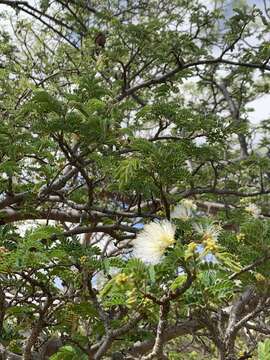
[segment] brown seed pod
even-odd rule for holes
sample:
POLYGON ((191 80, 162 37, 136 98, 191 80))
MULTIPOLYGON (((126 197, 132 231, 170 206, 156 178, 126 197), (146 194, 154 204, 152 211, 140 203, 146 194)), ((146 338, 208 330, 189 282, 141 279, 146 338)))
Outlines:
POLYGON ((97 47, 98 46, 102 48, 104 48, 106 43, 106 35, 105 37, 104 33, 100 32, 101 33, 98 33, 95 39, 95 43, 97 47))

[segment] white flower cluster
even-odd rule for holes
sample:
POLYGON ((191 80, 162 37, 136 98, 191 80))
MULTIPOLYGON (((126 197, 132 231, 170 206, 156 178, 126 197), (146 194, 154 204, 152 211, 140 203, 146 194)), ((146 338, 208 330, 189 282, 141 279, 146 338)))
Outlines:
MULTIPOLYGON (((159 222, 157 221, 145 225, 144 228, 133 242, 133 253, 134 257, 139 258, 144 262, 150 264, 155 264, 159 263, 167 248, 175 243, 175 227, 169 220, 163 220, 159 222)), ((193 227, 196 233, 201 236, 201 242, 205 251, 209 251, 215 253, 218 249, 218 243, 217 243, 221 230, 221 226, 211 223, 194 223, 193 227)), ((197 208, 193 201, 189 200, 183 200, 171 213, 171 218, 181 219, 185 221, 194 215, 197 208)), ((196 251, 199 245, 195 242, 189 243, 189 251, 196 251)))
POLYGON ((211 223, 202 224, 200 223, 194 223, 193 226, 194 230, 200 235, 202 236, 201 240, 203 245, 204 251, 209 251, 213 253, 215 253, 218 249, 218 238, 220 234, 222 229, 219 225, 211 223))
POLYGON ((194 230, 200 235, 202 236, 203 240, 210 239, 214 241, 217 241, 220 234, 222 228, 218 225, 211 223, 202 224, 200 223, 194 223, 193 226, 194 230))
POLYGON ((249 205, 245 207, 245 211, 247 212, 255 218, 259 218, 259 217, 261 214, 261 210, 257 205, 250 203, 249 205))
POLYGON ((197 209, 197 207, 195 203, 191 200, 187 199, 185 199, 181 201, 179 205, 178 205, 172 210, 171 214, 171 218, 174 219, 180 219, 185 221, 192 217, 197 209))
POLYGON ((133 242, 134 249, 133 250, 133 255, 138 258, 147 263, 156 264, 159 262, 165 251, 168 247, 175 243, 175 239, 174 237, 175 233, 175 226, 167 220, 165 220, 158 222, 153 222, 146 224, 144 228, 133 242))

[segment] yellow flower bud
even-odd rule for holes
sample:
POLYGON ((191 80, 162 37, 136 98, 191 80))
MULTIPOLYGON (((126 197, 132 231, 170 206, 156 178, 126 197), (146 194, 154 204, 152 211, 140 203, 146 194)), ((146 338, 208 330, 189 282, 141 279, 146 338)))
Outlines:
POLYGON ((83 264, 85 264, 87 262, 88 258, 87 256, 82 256, 80 259, 80 263, 83 264))
POLYGON ((117 275, 115 279, 115 283, 120 286, 121 285, 125 284, 128 280, 129 279, 128 275, 124 274, 125 273, 121 273, 117 275))
POLYGON ((192 242, 188 244, 188 251, 191 252, 195 252, 197 247, 197 244, 194 242, 192 242))
POLYGON ((261 273, 257 273, 256 272, 255 277, 258 282, 262 282, 266 281, 266 279, 261 273))
POLYGON ((212 239, 209 238, 209 239, 203 242, 205 246, 205 249, 206 251, 215 252, 218 250, 218 246, 216 241, 212 239))
POLYGON ((237 241, 241 242, 241 241, 245 240, 245 234, 244 233, 240 233, 236 235, 236 237, 237 241))

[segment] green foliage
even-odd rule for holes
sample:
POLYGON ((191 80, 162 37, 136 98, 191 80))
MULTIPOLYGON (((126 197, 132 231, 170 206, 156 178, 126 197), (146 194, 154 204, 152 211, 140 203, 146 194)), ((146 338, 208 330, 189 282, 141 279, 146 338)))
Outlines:
POLYGON ((120 189, 123 189, 127 184, 135 182, 133 181, 138 177, 138 172, 141 171, 142 165, 142 161, 136 158, 129 158, 131 159, 126 159, 122 161, 118 169, 117 170, 116 176, 119 180, 119 185, 120 189))
POLYGON ((270 341, 268 340, 263 341, 265 342, 259 342, 258 347, 258 360, 266 360, 270 359, 270 341))
POLYGON ((87 355, 82 353, 71 346, 65 346, 61 348, 57 353, 50 357, 50 360, 87 360, 87 355))
POLYGON ((251 104, 269 92, 269 10, 251 6, 245 1, 234 1, 232 5, 222 0, 206 3, 200 0, 144 1, 41 1, 34 3, 5 2, 1 2, 0 59, 0 342, 7 350, 22 355, 31 339, 31 354, 23 354, 24 358, 38 358, 50 338, 61 339, 61 347, 49 358, 53 360, 84 359, 97 356, 106 359, 128 358, 135 350, 134 359, 146 354, 135 352, 149 341, 153 341, 160 319, 160 311, 165 302, 169 309, 166 316, 164 335, 171 339, 162 349, 169 359, 216 359, 229 343, 235 359, 254 349, 259 338, 258 357, 265 360, 270 350, 265 334, 269 325, 269 254, 270 250, 269 191, 269 118, 252 125, 251 104), (229 311, 247 289, 252 289, 252 298, 232 317, 229 311), (142 241, 139 255, 148 257, 148 262, 134 257, 133 250, 138 232, 142 241), (166 219, 172 223, 171 233, 166 229, 145 227, 155 221, 161 226, 166 219), (232 320, 241 323, 230 340, 232 320), (250 323, 241 320, 250 315, 250 323), (253 328, 243 330, 249 323, 253 328))

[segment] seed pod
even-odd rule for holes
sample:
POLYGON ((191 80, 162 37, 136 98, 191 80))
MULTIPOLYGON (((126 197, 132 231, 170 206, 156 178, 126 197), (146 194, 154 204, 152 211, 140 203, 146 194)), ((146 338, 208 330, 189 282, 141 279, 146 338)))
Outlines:
POLYGON ((101 33, 98 33, 95 39, 95 42, 96 46, 103 48, 105 47, 106 41, 106 37, 103 33, 99 32, 101 33))

